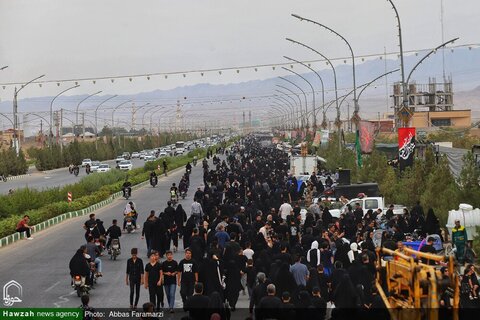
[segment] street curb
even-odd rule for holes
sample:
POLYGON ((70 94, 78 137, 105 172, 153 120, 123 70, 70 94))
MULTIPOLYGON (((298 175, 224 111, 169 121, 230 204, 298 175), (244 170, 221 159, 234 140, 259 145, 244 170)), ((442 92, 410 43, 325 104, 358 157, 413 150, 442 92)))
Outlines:
POLYGON ((29 174, 24 174, 15 176, 11 176, 7 177, 7 181, 11 180, 15 180, 27 177, 31 175, 32 174, 27 173, 29 174))
MULTIPOLYGON (((123 196, 123 192, 119 191, 111 195, 107 199, 83 209, 75 211, 64 213, 58 216, 49 219, 38 224, 33 226, 33 233, 43 230, 60 223, 64 221, 75 217, 88 215, 92 212, 112 203, 115 199, 123 196)), ((5 247, 13 243, 25 238, 25 233, 14 232, 16 233, 7 236, 0 239, 0 248, 5 247)), ((135 190, 141 188, 150 184, 149 180, 140 183, 132 186, 132 190, 135 190)), ((172 174, 179 170, 183 170, 185 167, 180 167, 168 172, 170 174, 172 174)), ((158 178, 160 180, 163 176, 158 178)))

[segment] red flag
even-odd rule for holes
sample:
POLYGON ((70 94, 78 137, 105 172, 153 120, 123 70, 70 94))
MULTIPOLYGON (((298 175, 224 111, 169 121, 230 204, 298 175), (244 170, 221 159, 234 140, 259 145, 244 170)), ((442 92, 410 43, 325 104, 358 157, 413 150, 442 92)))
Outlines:
POLYGON ((359 122, 359 130, 360 140, 361 152, 364 154, 368 154, 372 152, 373 151, 374 143, 374 138, 375 126, 372 122, 368 121, 362 121, 364 120, 360 121, 359 122))

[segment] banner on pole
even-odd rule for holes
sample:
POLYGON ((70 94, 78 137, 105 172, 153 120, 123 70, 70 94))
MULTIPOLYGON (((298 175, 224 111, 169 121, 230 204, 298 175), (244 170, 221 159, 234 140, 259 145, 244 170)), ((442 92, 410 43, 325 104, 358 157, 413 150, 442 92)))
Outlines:
POLYGON ((415 144, 415 140, 416 128, 398 128, 398 138, 399 158, 399 162, 400 170, 404 170, 405 168, 413 165, 414 159, 415 144))
POLYGON ((361 152, 364 154, 369 154, 373 151, 374 145, 375 124, 369 121, 360 120, 362 121, 359 121, 359 133, 361 152))

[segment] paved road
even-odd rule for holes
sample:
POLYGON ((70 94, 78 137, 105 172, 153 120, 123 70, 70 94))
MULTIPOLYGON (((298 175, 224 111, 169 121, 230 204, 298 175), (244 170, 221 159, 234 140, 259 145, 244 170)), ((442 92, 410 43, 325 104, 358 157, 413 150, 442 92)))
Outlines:
MULTIPOLYGON (((75 183, 86 176, 85 168, 81 168, 78 178, 68 172, 68 168, 60 168, 47 173, 39 172, 35 170, 31 170, 32 172, 30 176, 24 177, 14 180, 10 180, 6 182, 0 182, 0 194, 7 194, 10 189, 19 189, 27 187, 38 189, 45 189, 75 183)), ((132 162, 134 168, 140 167, 144 165, 144 160, 137 159, 133 159, 132 162)), ((115 168, 115 160, 106 161, 112 168, 115 168)))
MULTIPOLYGON (((84 232, 82 226, 87 217, 80 217, 70 220, 34 235, 34 241, 23 240, 0 250, 0 286, 13 279, 19 282, 23 287, 23 302, 15 307, 29 306, 34 307, 77 307, 81 301, 69 285, 69 276, 68 263, 77 248, 84 243, 84 232)), ((112 261, 107 257, 103 257, 104 276, 100 279, 96 289, 91 291, 91 305, 95 307, 129 307, 129 288, 125 284, 125 268, 131 247, 139 247, 139 255, 147 264, 145 240, 141 240, 141 235, 138 231, 132 234, 124 234, 121 239, 122 253, 117 261, 112 261)), ((178 183, 183 170, 171 174, 167 177, 161 177, 157 189, 149 186, 134 192, 132 199, 138 207, 140 225, 143 224, 148 211, 153 209, 159 212, 164 209, 169 197, 168 192, 172 182, 178 183)), ((111 205, 96 212, 97 216, 103 220, 107 228, 113 218, 121 219, 126 200, 120 198, 111 205)), ((200 166, 195 166, 191 176, 191 190, 186 199, 180 201, 189 215, 189 208, 192 201, 193 193, 202 181, 202 170, 200 166)), ((237 309, 248 305, 248 297, 241 294, 237 309)), ((148 291, 142 288, 139 306, 148 300, 148 291)), ((183 248, 174 255, 177 262, 183 258, 183 248)), ((181 298, 177 287, 176 307, 181 307, 181 298)))

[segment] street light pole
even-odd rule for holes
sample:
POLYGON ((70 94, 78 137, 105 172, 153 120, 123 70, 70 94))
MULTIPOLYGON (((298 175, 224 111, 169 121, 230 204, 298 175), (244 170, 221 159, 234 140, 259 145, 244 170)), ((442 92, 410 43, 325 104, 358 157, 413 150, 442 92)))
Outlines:
POLYGON ((56 99, 61 95, 66 92, 75 88, 79 87, 81 85, 77 85, 70 87, 62 91, 58 94, 51 100, 50 107, 50 124, 49 128, 50 132, 49 135, 49 143, 50 147, 52 145, 53 131, 53 126, 52 128, 53 120, 53 104, 56 99))
MULTIPOLYGON (((291 84, 301 91, 304 97, 306 106, 306 110, 308 110, 307 105, 307 101, 306 94, 301 87, 296 84, 293 82, 283 77, 278 76, 280 77, 279 78, 290 83, 291 84)), ((304 121, 305 116, 302 115, 301 117, 302 125, 302 130, 304 127, 304 121)), ((301 114, 303 114, 303 111, 301 105, 300 106, 301 114)))
MULTIPOLYGON (((304 77, 298 73, 294 71, 284 67, 282 67, 283 69, 288 71, 296 75, 302 79, 306 82, 307 82, 310 87, 312 91, 312 98, 313 108, 311 109, 315 110, 315 91, 311 83, 304 77)), ((308 104, 306 104, 306 110, 305 108, 306 116, 306 126, 307 132, 309 127, 308 111, 308 104)))
POLYGON ((344 41, 348 47, 350 51, 352 59, 353 84, 353 86, 354 92, 353 90, 354 98, 354 105, 355 109, 353 118, 357 119, 358 121, 358 117, 359 107, 357 102, 356 85, 356 77, 355 60, 355 56, 352 48, 349 42, 340 34, 331 28, 328 27, 316 21, 309 19, 307 19, 295 14, 291 15, 301 21, 305 20, 305 21, 313 23, 321 27, 322 27, 336 35, 344 41))
MULTIPOLYGON (((319 79, 321 83, 322 89, 322 109, 324 108, 325 104, 325 96, 323 79, 322 78, 317 71, 316 71, 308 65, 302 62, 292 58, 285 56, 283 57, 294 62, 298 63, 307 68, 316 74, 319 79)), ((314 132, 316 132, 317 126, 316 113, 316 106, 314 102, 313 111, 313 126, 314 132)))
MULTIPOLYGON (((398 34, 399 41, 400 59, 400 65, 402 84, 403 107, 404 108, 408 108, 408 104, 407 87, 405 80, 404 60, 403 49, 402 34, 400 17, 399 16, 397 9, 394 4, 392 0, 386 0, 391 4, 393 11, 394 9, 396 20, 397 18, 398 34)), ((394 110, 395 126, 398 130, 399 125, 400 125, 399 121, 398 114, 400 110, 394 110)))
POLYGON ((335 96, 335 100, 337 112, 337 116, 336 123, 338 130, 339 148, 341 151, 341 134, 340 130, 341 126, 340 114, 340 110, 338 102, 338 94, 337 79, 336 72, 335 68, 329 59, 324 55, 315 49, 307 45, 292 39, 288 38, 285 39, 293 43, 298 44, 302 46, 307 48, 323 57, 331 67, 333 72, 334 78, 335 96))
POLYGON ((85 98, 79 102, 76 108, 76 124, 78 127, 78 111, 81 103, 85 101, 91 97, 96 95, 102 93, 102 91, 97 91, 99 92, 94 93, 90 95, 89 95, 85 98))
POLYGON ((7 66, 3 66, 5 67, 1 67, 0 70, 1 71, 9 67, 7 66))
MULTIPOLYGON (((300 95, 293 91, 287 87, 279 85, 275 85, 281 88, 286 90, 291 93, 291 94, 296 96, 299 102, 300 108, 297 112, 298 119, 300 119, 300 115, 299 112, 301 112, 302 108, 302 104, 301 100, 300 95)), ((293 110, 292 113, 293 119, 295 116, 295 110, 293 110)), ((287 79, 280 77, 278 77, 282 79, 283 80, 288 81, 287 79)), ((295 105, 298 109, 298 106, 296 102, 295 101, 295 105)))
POLYGON ((106 102, 118 96, 119 95, 114 95, 104 100, 98 105, 97 106, 95 110, 95 148, 98 149, 98 130, 97 113, 99 108, 106 102))
POLYGON ((19 155, 20 147, 20 140, 18 136, 18 100, 17 102, 18 93, 29 84, 45 76, 46 75, 42 75, 40 76, 35 78, 29 81, 25 84, 21 86, 21 88, 17 90, 15 86, 14 92, 13 107, 14 127, 14 143, 16 151, 17 156, 19 155))
POLYGON ((114 130, 114 114, 116 110, 127 103, 134 101, 132 100, 128 100, 114 107, 112 113, 112 138, 113 140, 114 130))

